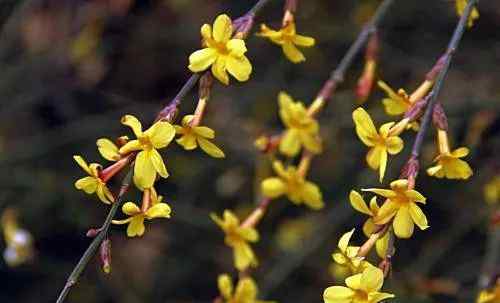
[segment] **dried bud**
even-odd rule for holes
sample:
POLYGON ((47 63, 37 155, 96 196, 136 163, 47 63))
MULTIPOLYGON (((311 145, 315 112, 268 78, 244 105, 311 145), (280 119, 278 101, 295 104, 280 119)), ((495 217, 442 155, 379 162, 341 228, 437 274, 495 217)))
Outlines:
POLYGON ((384 275, 384 277, 388 277, 389 273, 390 274, 392 267, 391 257, 389 256, 385 258, 380 262, 378 267, 383 271, 384 275))
POLYGON ((161 120, 170 122, 174 120, 178 112, 178 106, 181 102, 177 99, 175 99, 159 113, 156 119, 156 121, 161 121, 161 120))
POLYGON ((420 100, 415 103, 409 108, 405 114, 404 118, 408 118, 411 122, 415 121, 422 115, 423 111, 427 104, 430 97, 430 94, 424 98, 420 100))
MULTIPOLYGON (((418 171, 420 166, 417 157, 413 156, 412 155, 403 168, 401 174, 401 178, 405 178, 408 179, 409 183, 413 182, 414 182, 418 174, 418 171)), ((412 184, 409 184, 409 187, 413 188, 414 184, 410 186, 412 184)))
POLYGON ((450 54, 446 53, 445 54, 441 56, 433 67, 426 75, 426 79, 429 81, 434 81, 443 68, 447 59, 449 55, 450 54))
POLYGON ((128 136, 121 136, 116 139, 116 143, 119 147, 124 146, 127 142, 128 144, 129 138, 128 136))
POLYGON ((96 237, 101 231, 103 229, 99 228, 92 228, 88 230, 86 234, 87 237, 92 238, 96 237))
POLYGON ((376 62, 372 59, 367 61, 366 61, 363 72, 358 81, 355 93, 357 97, 359 103, 364 103, 367 99, 372 91, 375 75, 376 66, 376 62))
POLYGON ((322 99, 326 101, 330 99, 336 89, 337 85, 337 82, 342 80, 340 76, 336 76, 338 77, 334 77, 338 80, 333 80, 331 79, 326 82, 325 83, 321 89, 320 93, 318 94, 317 99, 321 98, 322 99))
POLYGON ((200 78, 199 87, 199 98, 202 99, 208 100, 210 96, 210 93, 213 82, 213 78, 211 73, 207 72, 200 78))
POLYGON ((436 127, 443 130, 448 130, 448 123, 445 111, 440 103, 438 103, 434 106, 433 113, 433 122, 435 126, 436 127))
POLYGON ((111 270, 111 242, 109 239, 105 239, 101 244, 99 254, 100 252, 100 258, 102 265, 102 269, 104 273, 109 274, 111 270))
POLYGON ((247 14, 233 21, 233 26, 235 34, 234 37, 238 39, 243 39, 247 37, 250 31, 253 26, 255 16, 252 14, 247 14))

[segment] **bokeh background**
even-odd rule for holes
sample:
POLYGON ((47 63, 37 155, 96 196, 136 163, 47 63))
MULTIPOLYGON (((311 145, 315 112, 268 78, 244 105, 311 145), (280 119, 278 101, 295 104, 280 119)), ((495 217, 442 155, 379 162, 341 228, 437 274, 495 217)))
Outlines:
MULTIPOLYGON (((186 57, 200 46, 199 27, 223 11, 236 18, 250 8, 254 1, 198 0, 103 0, 85 1, 31 0, 19 1, 1 0, 0 13, 0 211, 9 207, 17 209, 19 223, 34 236, 34 259, 14 268, 0 260, 0 302, 54 302, 67 276, 89 243, 84 232, 101 224, 109 207, 75 189, 72 183, 84 174, 71 157, 80 153, 90 161, 101 161, 94 144, 98 137, 115 137, 129 132, 118 121, 123 114, 130 113, 151 122, 158 110, 168 102, 189 76, 186 57)), ((127 239, 123 226, 112 226, 112 274, 102 274, 98 260, 91 262, 67 302, 120 303, 149 302, 211 302, 217 295, 216 278, 219 273, 232 273, 232 254, 223 242, 223 234, 209 218, 209 213, 231 208, 244 215, 257 199, 257 182, 271 173, 268 159, 257 153, 252 141, 263 133, 274 133, 282 128, 277 115, 277 94, 284 89, 297 99, 310 102, 380 1, 340 1, 300 1, 296 22, 300 32, 317 38, 317 46, 304 52, 308 61, 296 66, 285 59, 278 47, 252 35, 247 43, 254 69, 250 82, 224 87, 216 83, 204 123, 217 131, 216 143, 226 152, 226 160, 212 159, 200 151, 186 152, 173 143, 164 153, 171 176, 157 186, 173 209, 172 219, 152 221, 143 238, 127 239)), ((475 174, 468 182, 433 179, 422 173, 416 185, 430 200, 423 210, 429 215, 431 229, 416 232, 411 240, 398 241, 393 272, 385 287, 399 296, 394 302, 471 302, 492 231, 488 226, 496 207, 484 203, 483 186, 499 173, 500 93, 500 2, 482 1, 479 7, 481 17, 474 27, 467 31, 455 57, 440 98, 449 116, 453 147, 468 145, 473 153, 468 157, 475 174)), ((320 212, 294 206, 284 199, 274 201, 260 225, 261 241, 254 246, 261 264, 254 274, 262 298, 286 302, 322 302, 322 290, 338 281, 330 271, 331 255, 341 234, 364 222, 364 216, 354 213, 348 203, 348 191, 378 184, 376 174, 363 163, 366 149, 356 137, 350 113, 357 106, 353 91, 364 61, 361 54, 347 74, 346 80, 320 118, 325 145, 324 153, 313 161, 309 178, 321 186, 327 206, 320 212)), ((445 48, 457 21, 452 0, 424 1, 400 0, 391 8, 380 29, 381 45, 379 77, 396 87, 415 88, 445 48)), ((275 0, 256 19, 278 27, 282 14, 282 1, 275 0)), ((365 105, 378 124, 388 120, 381 107, 382 92, 376 89, 365 105)), ((406 150, 391 160, 386 180, 395 178, 408 155, 412 134, 406 134, 406 150)), ((428 167, 435 153, 432 131, 424 146, 423 166, 428 167)), ((182 102, 181 113, 194 111, 196 94, 192 93, 182 102)), ((139 193, 132 191, 126 200, 138 200, 139 193)), ((359 233, 353 241, 361 243, 363 235, 359 233)))

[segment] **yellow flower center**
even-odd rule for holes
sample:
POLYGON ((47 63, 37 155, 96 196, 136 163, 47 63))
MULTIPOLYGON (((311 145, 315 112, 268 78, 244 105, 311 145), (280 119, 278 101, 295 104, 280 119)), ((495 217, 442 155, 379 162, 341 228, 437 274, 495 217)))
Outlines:
POLYGON ((154 148, 152 143, 149 137, 150 136, 142 136, 138 138, 138 139, 141 145, 141 148, 146 151, 152 150, 154 148))
POLYGON ((404 192, 399 191, 395 190, 397 191, 393 191, 396 193, 396 196, 392 198, 390 198, 390 200, 398 204, 398 205, 402 205, 407 204, 413 202, 406 196, 404 192))
POLYGON ((359 290, 355 290, 355 293, 353 298, 353 302, 356 303, 368 302, 368 294, 366 292, 359 290))

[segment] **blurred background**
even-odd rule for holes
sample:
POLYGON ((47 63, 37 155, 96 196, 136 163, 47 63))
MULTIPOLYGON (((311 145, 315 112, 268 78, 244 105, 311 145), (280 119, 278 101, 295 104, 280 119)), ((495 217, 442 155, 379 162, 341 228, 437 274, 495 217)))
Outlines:
MULTIPOLYGON (((199 28, 223 11, 236 18, 250 8, 255 1, 199 0, 87 0, 60 1, 54 0, 0 0, 0 213, 7 209, 16 210, 18 224, 32 235, 33 251, 26 262, 13 267, 0 260, 0 302, 54 302, 72 268, 90 242, 84 233, 102 223, 109 207, 75 189, 73 183, 84 174, 71 157, 80 153, 90 162, 102 162, 96 150, 95 139, 129 134, 118 119, 129 112, 144 121, 152 121, 157 111, 170 100, 189 76, 187 57, 200 46, 199 28)), ((226 160, 213 159, 200 151, 186 152, 173 143, 164 154, 171 176, 156 187, 173 209, 172 219, 151 221, 143 238, 127 239, 124 226, 111 227, 112 257, 112 274, 104 274, 97 259, 91 262, 67 302, 120 303, 149 302, 211 302, 218 294, 216 279, 219 273, 234 273, 231 250, 224 245, 223 234, 209 218, 209 213, 231 208, 243 216, 255 205, 258 181, 271 173, 269 161, 254 148, 253 141, 263 133, 273 134, 282 128, 277 113, 277 95, 282 89, 309 104, 380 1, 317 1, 299 1, 297 22, 298 32, 317 38, 317 46, 305 50, 307 61, 297 66, 286 60, 279 47, 251 34, 247 43, 254 70, 249 82, 241 84, 233 80, 228 88, 216 83, 204 123, 217 131, 216 143, 225 151, 226 160)), ((490 225, 498 207, 485 201, 484 187, 500 174, 500 88, 500 1, 482 1, 478 7, 482 17, 467 31, 452 64, 440 100, 448 114, 453 147, 468 146, 472 153, 467 159, 475 173, 468 181, 437 180, 421 173, 416 186, 430 201, 424 208, 432 227, 425 232, 417 231, 411 240, 397 242, 393 273, 384 288, 398 295, 394 302, 472 302, 485 255, 492 257, 488 242, 499 245, 490 225)), ((321 302, 324 288, 340 282, 331 269, 331 257, 340 235, 366 220, 349 206, 348 193, 352 189, 378 185, 376 173, 367 169, 363 158, 367 150, 356 137, 350 112, 357 106, 354 89, 364 62, 360 55, 320 120, 325 144, 324 153, 314 159, 309 176, 323 191, 326 207, 318 212, 294 206, 285 199, 274 201, 259 227, 261 241, 254 246, 261 264, 253 274, 259 286, 261 298, 283 302, 321 302)), ((457 20, 453 0, 423 1, 399 1, 391 8, 380 29, 381 47, 378 76, 396 88, 415 89, 446 47, 457 20)), ((283 1, 275 0, 261 12, 256 22, 280 27, 283 1)), ((377 124, 389 120, 381 107, 382 92, 376 88, 364 106, 373 116, 377 124)), ((396 177, 407 159, 413 134, 405 134, 405 150, 390 162, 386 181, 396 177)), ((424 147, 423 164, 428 168, 435 154, 434 133, 430 132, 424 147)), ((195 92, 182 102, 181 113, 192 113, 196 104, 195 92)), ((138 201, 140 193, 132 191, 126 200, 138 201)), ((352 241, 360 244, 364 239, 360 231, 352 241)), ((5 240, 0 245, 7 256, 5 240)))

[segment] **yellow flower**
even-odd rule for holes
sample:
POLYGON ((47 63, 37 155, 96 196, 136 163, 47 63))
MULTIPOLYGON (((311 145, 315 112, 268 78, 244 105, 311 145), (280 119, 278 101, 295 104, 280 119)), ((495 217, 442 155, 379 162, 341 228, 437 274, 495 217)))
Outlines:
POLYGON ((140 151, 136 157, 134 168, 134 180, 136 185, 141 189, 152 187, 156 178, 156 172, 165 179, 169 175, 165 166, 163 159, 157 150, 166 147, 171 142, 175 135, 175 129, 170 123, 162 121, 156 122, 147 130, 143 132, 141 124, 137 118, 131 115, 126 115, 121 119, 121 123, 130 127, 133 131, 137 139, 128 142, 120 148, 119 152, 123 155, 135 151, 140 151))
POLYGON ((499 202, 500 200, 500 175, 499 175, 497 176, 496 176, 489 182, 484 186, 484 193, 485 199, 488 204, 495 204, 499 202))
POLYGON ((248 58, 244 55, 247 51, 244 40, 235 38, 231 39, 233 31, 232 21, 227 15, 223 14, 217 17, 213 25, 213 30, 209 24, 204 24, 201 28, 201 32, 204 48, 193 53, 189 58, 189 69, 193 72, 201 72, 207 69, 211 66, 212 73, 218 80, 227 85, 229 84, 229 77, 227 71, 240 82, 247 81, 252 71, 252 66, 248 58))
POLYGON ((483 290, 479 293, 476 303, 500 303, 500 285, 498 282, 497 284, 493 289, 483 290))
POLYGON ((186 115, 182 120, 182 126, 175 125, 176 133, 181 135, 181 137, 175 141, 187 150, 193 150, 199 145, 201 149, 211 156, 215 158, 224 158, 225 156, 222 150, 208 140, 209 139, 214 139, 215 133, 213 129, 203 126, 196 126, 192 127, 190 124, 194 116, 192 115, 186 115))
POLYGON ((338 252, 332 254, 332 258, 336 263, 349 269, 352 274, 356 274, 361 272, 370 264, 362 258, 357 256, 360 248, 359 246, 349 246, 349 242, 355 230, 354 228, 349 232, 344 234, 340 239, 338 243, 338 252))
POLYGON ((262 181, 261 185, 261 189, 264 196, 273 199, 286 194, 289 200, 298 205, 302 203, 306 204, 309 207, 316 210, 321 209, 324 205, 321 191, 317 185, 304 179, 295 166, 288 166, 286 169, 280 161, 274 161, 273 167, 278 177, 271 177, 262 181))
POLYGON ((459 179, 468 179, 473 173, 468 163, 460 159, 468 155, 469 151, 466 147, 462 147, 457 149, 452 152, 443 153, 436 157, 434 161, 437 162, 437 165, 427 169, 427 173, 431 176, 434 176, 438 178, 459 179))
POLYGON ((279 112, 281 120, 287 128, 280 143, 279 148, 281 153, 287 156, 292 157, 298 154, 302 146, 309 151, 313 153, 320 153, 322 148, 321 145, 321 140, 319 136, 319 123, 307 113, 307 110, 302 102, 295 102, 289 95, 284 92, 280 92, 278 98, 280 110, 279 112))
MULTIPOLYGON (((369 237, 377 230, 377 226, 374 222, 373 218, 377 216, 380 208, 376 200, 376 196, 371 198, 369 207, 361 195, 357 191, 351 190, 349 197, 351 205, 354 209, 360 212, 369 216, 369 217, 365 222, 363 226, 363 231, 366 236, 369 237)), ((381 258, 385 258, 388 244, 389 236, 388 232, 376 242, 376 249, 377 253, 381 258)))
POLYGON ((218 276, 218 286, 223 302, 230 303, 264 303, 264 301, 257 300, 258 290, 257 285, 251 277, 244 277, 239 280, 235 290, 231 279, 228 274, 223 274, 218 276))
POLYGON ((258 36, 265 37, 272 41, 274 43, 281 46, 283 51, 285 55, 291 62, 295 63, 299 63, 305 61, 306 59, 303 54, 296 46, 307 47, 311 47, 315 45, 315 39, 311 37, 300 35, 296 33, 296 24, 292 21, 278 31, 273 30, 269 28, 264 24, 261 25, 261 32, 257 34, 258 36))
MULTIPOLYGON (((472 27, 475 21, 475 20, 479 18, 479 13, 477 9, 477 8, 474 7, 468 19, 467 24, 468 27, 472 27)), ((463 13, 467 4, 467 0, 456 0, 456 11, 459 16, 462 16, 463 13)))
POLYGON ((106 138, 102 138, 97 140, 96 145, 97 143, 98 150, 102 157, 109 161, 116 161, 120 160, 121 156, 119 152, 119 148, 110 140, 106 138))
POLYGON ((380 225, 387 224, 393 218, 393 226, 396 236, 400 238, 408 238, 412 236, 414 229, 414 223, 422 230, 429 228, 427 219, 424 213, 416 203, 420 203, 425 204, 426 199, 422 194, 417 191, 412 189, 408 189, 408 181, 404 179, 392 181, 390 185, 391 189, 376 189, 378 188, 363 189, 363 191, 372 192, 386 198, 386 200, 379 210, 373 221, 376 224, 380 225))
POLYGON ((332 286, 327 288, 324 292, 323 297, 325 303, 374 303, 391 298, 394 298, 394 295, 389 293, 380 292, 384 281, 384 275, 381 269, 373 266, 368 266, 363 272, 349 277, 345 280, 347 287, 339 286, 332 286))
POLYGON ((382 182, 385 172, 387 164, 387 155, 388 153, 392 155, 398 154, 403 148, 404 144, 401 138, 398 136, 390 134, 390 130, 394 123, 394 122, 385 123, 380 128, 378 133, 371 118, 367 112, 362 108, 357 108, 352 115, 356 128, 356 132, 361 141, 367 146, 371 147, 366 157, 366 160, 370 168, 375 169, 373 170, 379 169, 379 180, 382 182))
POLYGON ((213 214, 210 215, 212 219, 225 233, 225 244, 233 248, 235 266, 238 270, 242 271, 251 266, 257 266, 257 260, 253 251, 248 242, 254 243, 258 241, 259 235, 256 229, 252 227, 242 227, 238 218, 229 210, 225 210, 223 214, 223 218, 219 218, 217 215, 213 214))
POLYGON ((128 224, 127 231, 127 236, 130 237, 141 236, 144 234, 145 230, 144 220, 146 219, 151 220, 155 218, 170 218, 171 213, 171 209, 169 205, 162 202, 164 197, 157 195, 157 194, 153 187, 149 189, 145 189, 151 191, 150 204, 147 210, 144 210, 138 207, 135 203, 131 202, 126 202, 122 207, 122 212, 130 217, 123 220, 113 220, 112 223, 115 224, 128 224))
POLYGON ((75 187, 80 190, 83 190, 85 193, 90 194, 96 193, 101 201, 107 204, 114 202, 114 198, 112 194, 108 188, 107 189, 106 183, 101 180, 99 173, 101 169, 101 165, 92 162, 89 166, 86 162, 80 155, 76 155, 72 157, 77 163, 89 176, 81 178, 74 183, 75 187))
POLYGON ((3 253, 3 257, 7 265, 12 267, 20 265, 30 260, 34 256, 33 241, 33 237, 29 231, 19 227, 17 219, 17 213, 15 209, 8 207, 1 213, 0 226, 3 231, 5 243, 5 249, 3 253))
POLYGON ((386 92, 387 97, 382 100, 385 110, 387 114, 396 116, 404 114, 411 106, 412 104, 410 101, 409 96, 404 89, 399 89, 397 93, 389 86, 383 81, 378 81, 377 84, 382 90, 386 92))

